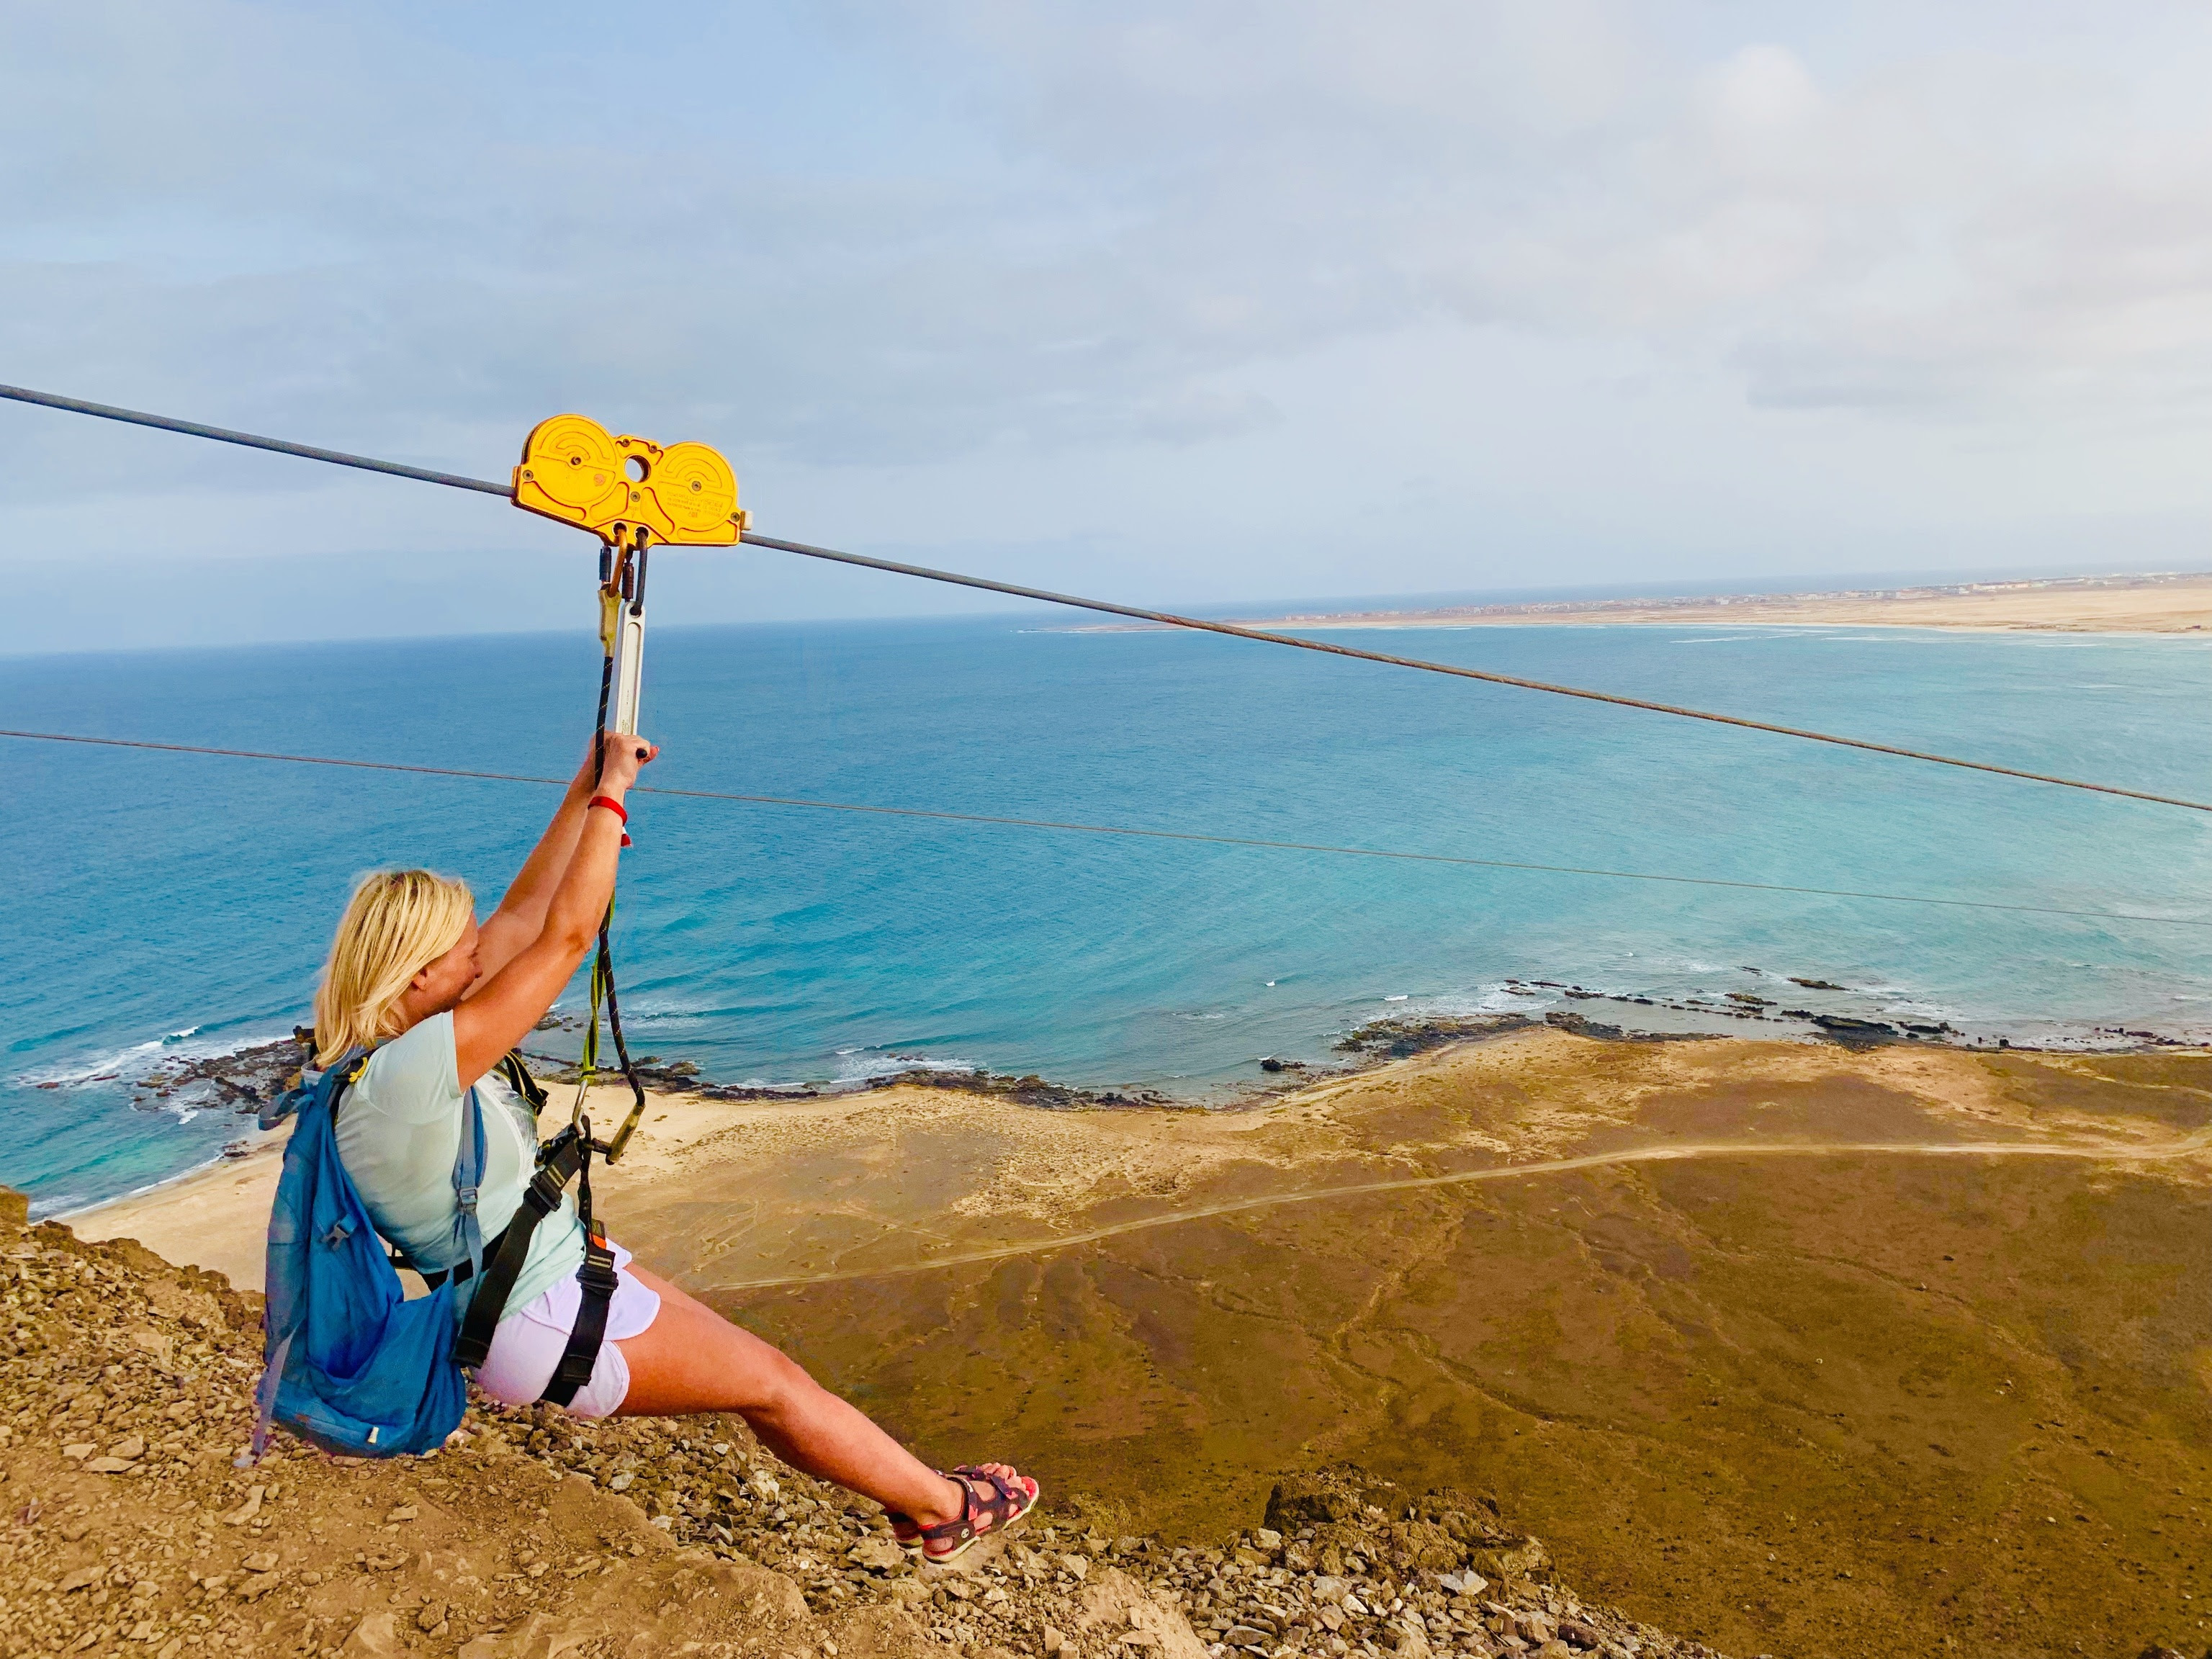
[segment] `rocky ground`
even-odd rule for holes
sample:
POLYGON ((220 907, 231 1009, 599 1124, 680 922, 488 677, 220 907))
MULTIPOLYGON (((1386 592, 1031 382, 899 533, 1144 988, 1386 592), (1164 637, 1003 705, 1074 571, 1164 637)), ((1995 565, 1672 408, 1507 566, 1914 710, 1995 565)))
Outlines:
POLYGON ((0 1192, 0 1352, 8 1357, 0 1391, 0 1654, 198 1659, 214 1654, 487 1659, 644 1659, 660 1653, 863 1659, 952 1651, 981 1659, 1219 1659, 1365 1656, 1705 1656, 1708 1651, 1582 1602, 1556 1582, 1541 1543, 1512 1530, 1484 1497, 1407 1492, 1347 1468, 1283 1478, 1262 1517, 1224 1515, 1218 1547, 1113 1534, 1107 1510, 1062 1492, 1014 1531, 950 1568, 918 1568, 900 1553, 878 1508, 775 1463, 735 1418, 577 1423, 549 1408, 475 1411, 442 1453, 376 1463, 333 1458, 283 1437, 257 1468, 234 1467, 250 1432, 260 1302, 212 1273, 174 1268, 128 1240, 88 1244, 55 1223, 24 1229, 21 1200, 0 1192))

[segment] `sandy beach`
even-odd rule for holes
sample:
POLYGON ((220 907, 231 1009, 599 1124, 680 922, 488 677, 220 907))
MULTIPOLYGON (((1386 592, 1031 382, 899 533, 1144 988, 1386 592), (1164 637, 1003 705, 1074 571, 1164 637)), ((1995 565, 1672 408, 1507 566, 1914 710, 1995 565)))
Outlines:
MULTIPOLYGON (((147 1191, 61 1217, 78 1237, 91 1240, 133 1238, 172 1263, 219 1271, 240 1289, 263 1287, 264 1236, 289 1130, 247 1132, 241 1156, 228 1156, 147 1191)), ((680 1167, 688 1147, 732 1126, 734 1107, 688 1095, 648 1093, 648 1109, 619 1165, 595 1165, 594 1192, 617 1206, 629 1195, 650 1188, 680 1167)), ((587 1109, 597 1123, 619 1123, 629 1106, 626 1090, 596 1086, 588 1095, 587 1109)), ((550 1133, 556 1110, 565 1117, 574 1090, 556 1086, 544 1133, 550 1133)))
POLYGON ((1420 610, 1295 613, 1234 618, 1242 625, 1273 629, 1404 629, 1482 626, 1629 624, 1717 626, 1862 626, 2082 633, 2193 633, 2212 629, 2212 574, 2162 574, 2029 580, 1860 591, 1449 607, 1420 610))
MULTIPOLYGON (((1680 1158, 1838 1155, 1862 1147, 1972 1148, 2002 1143, 2011 1153, 2159 1164, 2174 1178, 2191 1173, 2208 1138, 2122 1137, 2099 1115, 2038 1115, 1992 1082, 1992 1066, 2067 1079, 2103 1076, 2097 1067, 2202 1064, 2203 1056, 2030 1055, 1905 1045, 1861 1052, 1797 1042, 1602 1042, 1537 1027, 1324 1081, 1238 1109, 1042 1110, 1002 1095, 909 1085, 794 1100, 720 1101, 657 1091, 623 1161, 595 1165, 595 1189, 618 1237, 697 1291, 728 1292, 896 1274, 1024 1255, 1232 1209, 1289 1207, 1403 1179, 1413 1186, 1680 1158), (1510 1087, 1516 1109, 1443 1142, 1376 1134, 1404 1099, 1440 1088, 1484 1096, 1510 1087), (1735 1099, 1745 1089, 1832 1091, 1848 1099, 1869 1086, 1912 1103, 1901 1116, 1840 1109, 1781 1138, 1766 1109, 1735 1099), (1711 1145, 1685 1143, 1680 1126, 1643 1109, 1647 1097, 1686 1088, 1716 1100, 1695 1117, 1714 1132, 1711 1145)), ((262 1237, 281 1165, 284 1132, 252 1134, 250 1149, 152 1189, 66 1217, 81 1237, 133 1237, 171 1261, 220 1270, 240 1288, 260 1288, 262 1237)), ((617 1121, 627 1095, 598 1086, 586 1103, 596 1120, 617 1121)))

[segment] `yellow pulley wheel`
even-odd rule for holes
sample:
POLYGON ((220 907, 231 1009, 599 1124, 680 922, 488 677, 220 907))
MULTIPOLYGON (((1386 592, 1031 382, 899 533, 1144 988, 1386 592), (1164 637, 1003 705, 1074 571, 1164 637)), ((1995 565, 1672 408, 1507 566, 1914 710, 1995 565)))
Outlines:
POLYGON ((704 536, 728 525, 737 505, 738 486, 734 473, 726 460, 715 450, 702 443, 686 441, 669 447, 652 465, 644 485, 670 523, 677 526, 679 533, 669 539, 680 540, 688 535, 704 536))
POLYGON ((528 435, 513 478, 513 501, 525 510, 592 531, 610 544, 621 544, 641 529, 652 543, 725 546, 737 542, 745 524, 733 471, 720 453, 700 442, 685 442, 665 447, 635 435, 615 435, 586 416, 567 413, 542 421, 528 435))
POLYGON ((578 415, 561 415, 540 422, 526 440, 520 479, 567 514, 590 514, 593 507, 627 501, 627 481, 623 472, 623 457, 611 435, 599 423, 578 415))

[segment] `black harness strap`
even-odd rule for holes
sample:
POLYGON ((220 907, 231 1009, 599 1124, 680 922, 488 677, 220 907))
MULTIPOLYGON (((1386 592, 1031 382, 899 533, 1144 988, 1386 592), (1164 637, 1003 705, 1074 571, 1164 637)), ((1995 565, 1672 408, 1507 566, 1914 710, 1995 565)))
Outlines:
POLYGON ((591 1142, 588 1118, 579 1120, 580 1158, 578 1213, 586 1231, 585 1260, 577 1274, 581 1293, 576 1320, 561 1359, 540 1399, 565 1408, 591 1377, 604 1341, 611 1299, 619 1282, 613 1255, 601 1225, 593 1217, 589 1176, 591 1142))
POLYGON ((521 1204, 489 1254, 455 1344, 454 1358, 465 1370, 481 1367, 489 1352, 493 1334, 526 1260, 538 1225, 557 1208, 568 1180, 575 1174, 585 1154, 573 1129, 566 1130, 542 1149, 538 1170, 525 1190, 521 1204))

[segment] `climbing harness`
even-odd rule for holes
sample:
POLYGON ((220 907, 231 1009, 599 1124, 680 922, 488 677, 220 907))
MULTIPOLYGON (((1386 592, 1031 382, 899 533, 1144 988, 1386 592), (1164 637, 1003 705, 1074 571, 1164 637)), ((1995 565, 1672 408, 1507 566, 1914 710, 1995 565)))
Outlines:
MULTIPOLYGON (((608 1307, 618 1281, 611 1251, 593 1212, 587 1164, 592 1144, 588 1120, 581 1115, 538 1149, 536 1170, 507 1225, 487 1247, 477 1220, 479 1185, 485 1161, 480 1101, 474 1085, 465 1092, 462 1144, 453 1172, 458 1231, 465 1255, 447 1268, 432 1267, 388 1248, 380 1266, 361 1255, 349 1270, 381 1283, 387 1272, 404 1268, 416 1272, 434 1295, 452 1286, 448 1299, 466 1304, 459 1330, 452 1334, 450 1358, 460 1370, 473 1370, 483 1364, 538 1226, 557 1209, 569 1180, 579 1179, 578 1215, 586 1235, 586 1258, 578 1275, 582 1291, 579 1313, 560 1363, 540 1398, 565 1407, 590 1376, 604 1338, 608 1307)), ((346 1092, 366 1073, 372 1050, 357 1049, 322 1072, 304 1071, 261 1111, 260 1127, 272 1130, 290 1115, 319 1114, 334 1125, 346 1092)), ((549 1098, 517 1049, 501 1057, 491 1070, 539 1117, 549 1098)), ((272 1326, 265 1390, 274 1390, 287 1370, 289 1334, 280 1340, 272 1326)), ((249 1465, 264 1446, 276 1395, 268 1391, 249 1465)), ((341 1167, 320 1171, 318 1178, 351 1194, 350 1181, 341 1167)), ((293 1243, 272 1222, 271 1262, 293 1243)), ((296 1027, 294 1038, 312 1055, 317 1045, 313 1028, 296 1027)), ((374 1455, 385 1444, 373 1431, 352 1449, 374 1455)), ((309 1277, 296 1268, 289 1275, 305 1289, 309 1277)))
MULTIPOLYGON (((727 523, 689 534, 663 536, 661 539, 689 544, 726 545, 737 542, 820 560, 1157 623, 1624 707, 2093 793, 2212 812, 2212 803, 2136 790, 1682 706, 1453 665, 1365 650, 1314 639, 1050 591, 761 535, 750 530, 748 516, 732 507, 727 523)), ((517 477, 509 485, 2 384, 2 398, 507 498, 534 513, 591 528, 613 521, 614 496, 611 480, 588 503, 573 505, 553 495, 549 479, 517 477), (525 482, 544 489, 546 500, 525 501, 519 493, 525 482)), ((668 513, 665 489, 627 509, 650 529, 660 521, 652 514, 668 513)), ((703 477, 695 500, 702 516, 708 499, 703 477)), ((641 439, 609 439, 610 444, 646 445, 641 439)), ((584 476, 581 461, 574 464, 579 490, 584 476)))

